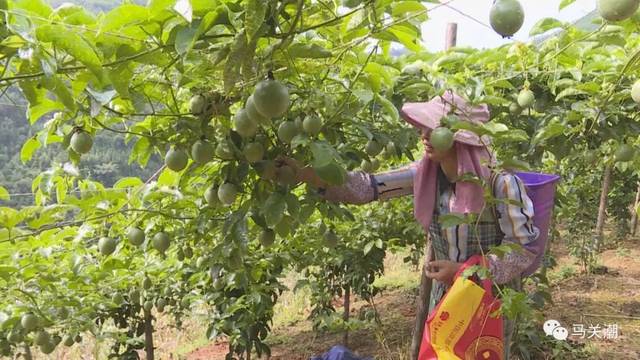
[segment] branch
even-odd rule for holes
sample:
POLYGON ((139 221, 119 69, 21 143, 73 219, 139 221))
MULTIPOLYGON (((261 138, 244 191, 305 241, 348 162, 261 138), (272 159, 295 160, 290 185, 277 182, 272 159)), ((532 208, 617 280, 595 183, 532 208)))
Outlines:
POLYGON ((108 131, 115 132, 115 133, 128 134, 140 136, 150 138, 159 139, 156 137, 148 134, 140 133, 124 130, 115 129, 108 126, 107 126, 100 121, 96 118, 91 119, 104 129, 108 131))
MULTIPOLYGON (((133 55, 108 63, 103 64, 102 67, 110 67, 118 65, 126 62, 131 61, 150 54, 165 47, 169 47, 166 45, 164 46, 158 47, 133 55)), ((40 77, 45 75, 43 71, 35 73, 16 75, 11 77, 1 78, 0 82, 10 82, 16 80, 21 80, 40 77)), ((80 66, 75 66, 60 68, 57 73, 64 73, 78 71, 87 69, 88 67, 84 65, 78 65, 80 66)))

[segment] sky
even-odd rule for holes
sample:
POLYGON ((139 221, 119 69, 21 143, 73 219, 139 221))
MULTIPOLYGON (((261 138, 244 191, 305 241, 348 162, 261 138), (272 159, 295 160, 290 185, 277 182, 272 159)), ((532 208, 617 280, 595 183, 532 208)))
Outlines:
MULTIPOLYGON (((558 8, 561 0, 520 0, 525 12, 525 19, 523 27, 515 35, 513 39, 503 39, 491 29, 484 26, 470 19, 451 9, 444 6, 439 7, 429 12, 429 20, 422 25, 423 45, 430 51, 438 51, 444 49, 445 37, 445 30, 448 22, 457 22, 458 28, 457 45, 481 48, 492 48, 515 40, 526 41, 530 30, 538 21, 544 18, 551 17, 564 21, 575 21, 596 8, 596 0, 579 0, 559 12, 558 8)), ((493 0, 454 0, 449 5, 488 25, 489 21, 489 13, 493 0)), ((430 9, 437 4, 426 4, 430 9)))

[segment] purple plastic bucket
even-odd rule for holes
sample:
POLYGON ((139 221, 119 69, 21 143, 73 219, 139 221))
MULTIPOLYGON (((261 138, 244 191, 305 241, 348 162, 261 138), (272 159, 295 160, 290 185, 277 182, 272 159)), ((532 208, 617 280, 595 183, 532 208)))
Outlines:
POLYGON ((556 184, 560 179, 559 175, 525 172, 515 172, 515 175, 522 180, 527 189, 527 193, 532 201, 534 208, 534 216, 533 223, 540 231, 538 239, 532 243, 524 247, 538 254, 533 263, 522 273, 523 277, 533 274, 541 264, 544 255, 549 229, 549 225, 554 204, 556 184))

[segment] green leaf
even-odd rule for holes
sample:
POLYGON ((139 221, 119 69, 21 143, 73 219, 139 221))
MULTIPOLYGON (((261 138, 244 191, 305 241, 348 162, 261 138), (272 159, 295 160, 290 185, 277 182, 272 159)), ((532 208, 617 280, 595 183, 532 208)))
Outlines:
POLYGON ((176 33, 175 44, 175 49, 179 55, 183 55, 188 52, 193 48, 199 32, 197 24, 193 23, 189 25, 181 27, 176 33))
POLYGON ((92 47, 79 35, 75 32, 61 25, 44 25, 37 28, 36 33, 37 38, 43 42, 51 42, 56 47, 65 51, 74 58, 88 67, 92 72, 101 77, 101 62, 98 56, 92 47))
POLYGON ((235 87, 240 75, 240 66, 243 62, 247 45, 246 36, 241 32, 236 35, 223 70, 223 75, 224 91, 227 93, 231 91, 235 87))
POLYGON ((41 117, 48 113, 56 111, 60 111, 65 109, 65 107, 62 103, 50 100, 45 98, 38 104, 34 106, 29 106, 27 112, 27 116, 31 125, 38 121, 41 117))
POLYGON ((471 221, 463 214, 453 213, 443 215, 439 216, 439 222, 443 228, 450 228, 459 225, 463 224, 467 224, 471 221))
POLYGON ((32 159, 33 154, 37 149, 41 147, 40 143, 35 137, 31 137, 24 143, 20 152, 20 158, 23 164, 25 164, 32 159))
POLYGON ((6 188, 5 188, 2 186, 0 186, 0 200, 7 201, 11 200, 10 199, 10 195, 6 188))
POLYGON ((286 207, 286 203, 284 198, 281 194, 277 193, 272 193, 266 201, 262 209, 266 223, 269 227, 273 227, 282 221, 286 207))
POLYGON ((551 18, 544 18, 536 23, 532 28, 529 35, 532 36, 538 35, 546 32, 552 29, 556 28, 563 27, 563 23, 557 19, 551 18))
POLYGON ((376 93, 376 98, 386 113, 390 116, 392 121, 394 122, 398 122, 399 120, 399 113, 396 107, 387 99, 377 94, 376 93))
POLYGON ((148 6, 148 7, 150 11, 150 16, 153 17, 159 15, 164 12, 168 9, 172 8, 175 4, 177 0, 150 0, 148 6))
POLYGON ((321 167, 327 165, 333 161, 337 154, 336 150, 332 147, 329 143, 321 141, 314 141, 310 146, 313 156, 313 167, 321 167))
POLYGON ((77 107, 74 98, 69 89, 60 78, 56 76, 50 77, 45 77, 41 80, 45 88, 46 88, 56 95, 57 98, 69 111, 74 112, 77 107))
POLYGON ((557 95, 555 100, 558 101, 566 97, 580 95, 588 94, 586 91, 580 90, 576 88, 568 88, 562 91, 557 95))
POLYGON ((149 8, 143 6, 131 4, 125 4, 116 7, 103 16, 100 26, 100 30, 103 32, 111 32, 122 29, 123 27, 146 23, 150 16, 149 8))
POLYGON ((246 0, 244 24, 247 40, 249 43, 253 40, 256 35, 259 35, 260 28, 264 24, 268 1, 264 0, 246 0))
POLYGON ((18 9, 25 10, 31 13, 36 14, 44 18, 48 18, 52 11, 52 9, 45 1, 41 0, 14 0, 12 3, 12 9, 18 9))
POLYGON ((365 245, 363 249, 364 255, 367 255, 372 249, 375 244, 372 240, 365 245))
POLYGON ((193 9, 190 1, 188 0, 177 0, 173 8, 174 10, 188 22, 191 23, 193 19, 193 9))
POLYGON ((324 48, 316 44, 308 44, 296 43, 289 46, 287 50, 290 56, 294 58, 328 58, 332 56, 332 53, 324 48))
POLYGON ((562 0, 559 5, 559 10, 561 10, 575 2, 577 0, 562 0))
POLYGON ((397 17, 409 15, 413 13, 424 12, 426 15, 426 8, 421 2, 415 1, 396 1, 391 4, 391 10, 392 8, 391 14, 393 17, 397 17))
POLYGON ((144 182, 140 179, 136 177, 124 177, 116 182, 113 186, 114 189, 120 189, 132 187, 136 187, 144 185, 144 182))

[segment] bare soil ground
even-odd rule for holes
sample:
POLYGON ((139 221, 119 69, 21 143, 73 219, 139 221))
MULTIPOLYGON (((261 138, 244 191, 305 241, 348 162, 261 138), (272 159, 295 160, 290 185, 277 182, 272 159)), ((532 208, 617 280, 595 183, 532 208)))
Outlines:
MULTIPOLYGON (((625 360, 640 359, 640 240, 635 239, 617 245, 615 249, 603 251, 599 263, 604 266, 601 274, 584 274, 575 258, 569 255, 567 249, 559 244, 554 244, 552 250, 559 264, 548 274, 552 281, 552 298, 555 303, 546 305, 544 313, 546 319, 556 319, 569 330, 571 339, 587 345, 594 352, 590 359, 625 360), (601 330, 615 324, 618 328, 617 339, 605 339, 601 330), (586 332, 583 340, 574 330, 573 324, 584 326, 586 332), (588 330, 592 327, 600 326, 600 331, 588 330)), ((384 290, 374 301, 381 318, 380 324, 358 330, 350 334, 349 348, 361 356, 373 356, 377 359, 401 360, 409 358, 409 347, 415 314, 416 300, 415 287, 406 287, 384 290)), ((325 334, 313 332, 309 321, 303 320, 275 329, 270 339, 273 353, 271 359, 302 360, 327 351, 331 346, 342 343, 342 334, 325 334)), ((198 349, 186 355, 187 360, 224 359, 228 344, 218 342, 198 349)), ((364 301, 356 301, 352 310, 354 317, 362 306, 368 306, 364 301)), ((413 272, 406 275, 417 279, 417 273, 413 272)))

